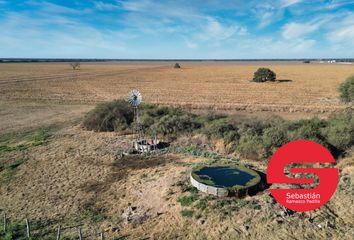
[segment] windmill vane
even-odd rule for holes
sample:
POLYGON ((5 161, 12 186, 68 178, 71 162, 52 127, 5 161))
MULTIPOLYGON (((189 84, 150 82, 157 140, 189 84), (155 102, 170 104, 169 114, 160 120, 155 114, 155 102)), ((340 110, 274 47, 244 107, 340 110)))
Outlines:
POLYGON ((133 90, 128 93, 128 95, 127 100, 130 105, 134 107, 136 107, 140 105, 142 101, 142 97, 141 93, 137 90, 133 90))

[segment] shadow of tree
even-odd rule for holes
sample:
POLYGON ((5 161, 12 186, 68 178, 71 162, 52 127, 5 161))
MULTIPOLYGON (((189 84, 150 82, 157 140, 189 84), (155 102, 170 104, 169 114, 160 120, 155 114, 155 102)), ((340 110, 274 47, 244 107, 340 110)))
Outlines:
POLYGON ((280 83, 292 82, 294 80, 286 79, 277 79, 279 80, 275 80, 280 83))

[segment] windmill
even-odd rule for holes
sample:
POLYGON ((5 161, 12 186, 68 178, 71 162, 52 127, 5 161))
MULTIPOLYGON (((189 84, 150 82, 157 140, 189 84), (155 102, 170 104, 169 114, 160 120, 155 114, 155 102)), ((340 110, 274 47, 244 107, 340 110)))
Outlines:
POLYGON ((140 105, 142 101, 142 97, 141 93, 137 90, 134 89, 129 92, 127 98, 127 102, 133 107, 134 113, 134 127, 135 143, 133 144, 136 144, 142 141, 143 141, 144 137, 143 131, 140 123, 139 116, 138 106, 140 105))

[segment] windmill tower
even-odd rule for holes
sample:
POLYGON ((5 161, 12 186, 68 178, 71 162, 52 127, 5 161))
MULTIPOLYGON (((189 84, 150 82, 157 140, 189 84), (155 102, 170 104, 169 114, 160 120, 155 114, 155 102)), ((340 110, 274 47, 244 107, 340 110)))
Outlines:
POLYGON ((128 93, 127 100, 128 102, 132 107, 134 111, 134 130, 135 142, 134 144, 141 142, 144 140, 144 136, 141 124, 140 123, 139 114, 139 110, 138 108, 142 101, 142 97, 141 93, 137 90, 132 90, 128 93))

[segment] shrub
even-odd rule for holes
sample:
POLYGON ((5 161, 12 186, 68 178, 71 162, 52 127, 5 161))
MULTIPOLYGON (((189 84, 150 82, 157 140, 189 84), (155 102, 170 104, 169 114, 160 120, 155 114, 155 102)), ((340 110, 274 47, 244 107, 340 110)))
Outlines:
POLYGON ((208 199, 206 198, 202 198, 204 199, 200 199, 195 205, 196 208, 199 209, 203 210, 207 208, 208 206, 208 199))
MULTIPOLYGON (((174 136, 181 133, 191 132, 201 127, 201 125, 194 114, 188 113, 178 108, 158 107, 153 105, 143 104, 140 108, 140 123, 144 131, 150 134, 157 134, 174 136)), ((87 114, 83 122, 83 126, 88 130, 101 131, 117 131, 126 130, 127 128, 131 128, 134 120, 134 115, 133 110, 125 100, 116 100, 115 101, 98 105, 98 106, 87 114)))
POLYGON ((213 121, 227 118, 227 115, 217 114, 213 112, 209 112, 209 113, 201 115, 198 115, 197 118, 198 122, 203 126, 205 126, 209 124, 213 121))
POLYGON ((334 150, 332 146, 328 143, 326 139, 322 133, 323 129, 327 126, 327 122, 316 117, 314 117, 314 118, 306 120, 301 120, 293 123, 289 126, 289 130, 292 131, 291 134, 291 140, 298 140, 302 139, 309 140, 316 142, 322 145, 332 152, 332 154, 334 150))
POLYGON ((152 105, 143 105, 140 115, 140 121, 143 128, 147 133, 153 134, 157 134, 165 136, 168 135, 171 137, 184 133, 193 131, 196 129, 200 128, 201 124, 198 122, 197 118, 194 114, 188 113, 178 108, 160 107, 156 107, 152 105))
POLYGON ((73 70, 79 70, 80 68, 80 62, 74 62, 70 63, 70 65, 71 66, 73 70))
POLYGON ((271 126, 270 123, 270 122, 263 121, 256 119, 245 119, 240 125, 239 131, 240 135, 262 135, 265 129, 271 126))
POLYGON ((178 201, 181 205, 182 206, 190 206, 193 202, 197 200, 197 198, 196 194, 191 194, 193 195, 180 197, 177 199, 177 203, 178 201))
POLYGON ((269 156, 274 153, 276 149, 287 143, 289 140, 286 126, 282 125, 275 125, 273 126, 265 129, 264 132, 262 139, 263 137, 263 142, 265 149, 267 153, 266 155, 269 156))
POLYGON ((221 118, 223 119, 219 119, 212 121, 206 125, 203 131, 209 138, 222 139, 224 140, 225 144, 228 144, 234 141, 238 141, 240 137, 238 133, 238 129, 234 125, 230 123, 230 120, 226 118, 221 118))
POLYGON ((174 68, 177 69, 181 68, 180 64, 179 63, 175 63, 174 68))
POLYGON ((348 77, 345 82, 342 83, 339 88, 340 93, 340 97, 343 102, 354 102, 354 75, 349 77, 348 77))
POLYGON ((342 151, 348 149, 354 145, 354 111, 349 109, 341 113, 333 116, 329 118, 328 123, 328 127, 324 128, 323 132, 326 137, 327 141, 334 146, 342 151))
POLYGON ((264 153, 264 149, 262 139, 260 136, 252 135, 245 135, 240 138, 239 143, 236 149, 243 157, 253 159, 258 159, 262 157, 264 153))
POLYGON ((156 122, 151 126, 151 131, 155 133, 156 134, 161 134, 165 136, 167 135, 174 136, 184 133, 191 132, 200 127, 199 123, 191 116, 187 114, 185 115, 167 115, 162 117, 156 122))
POLYGON ((133 109, 128 105, 126 101, 122 100, 117 100, 110 102, 101 104, 87 114, 84 119, 83 124, 84 128, 88 130, 101 131, 105 132, 123 130, 127 129, 134 119, 133 109))
POLYGON ((274 81, 276 80, 276 75, 273 71, 268 68, 259 68, 254 74, 253 81, 257 82, 274 81))

